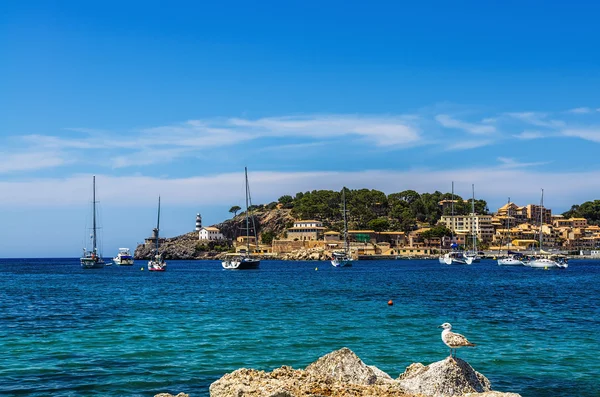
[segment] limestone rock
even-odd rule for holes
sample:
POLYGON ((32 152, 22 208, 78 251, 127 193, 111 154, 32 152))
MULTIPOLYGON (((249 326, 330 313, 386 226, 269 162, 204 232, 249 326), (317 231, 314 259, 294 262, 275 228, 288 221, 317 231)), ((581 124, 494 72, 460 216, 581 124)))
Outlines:
POLYGON ((305 369, 307 373, 342 382, 361 385, 371 385, 382 382, 378 382, 378 378, 387 379, 392 379, 381 370, 377 369, 377 372, 372 368, 368 366, 353 352, 349 348, 344 348, 330 353, 320 358, 305 369))
POLYGON ((189 395, 184 393, 180 393, 176 395, 173 395, 169 393, 161 393, 157 394, 153 397, 189 397, 189 395))
POLYGON ((467 362, 461 359, 448 357, 447 359, 424 366, 420 363, 414 364, 408 367, 405 373, 401 374, 398 381, 400 385, 408 391, 434 397, 449 396, 459 396, 469 393, 482 393, 491 391, 491 384, 487 378, 473 369, 467 362))

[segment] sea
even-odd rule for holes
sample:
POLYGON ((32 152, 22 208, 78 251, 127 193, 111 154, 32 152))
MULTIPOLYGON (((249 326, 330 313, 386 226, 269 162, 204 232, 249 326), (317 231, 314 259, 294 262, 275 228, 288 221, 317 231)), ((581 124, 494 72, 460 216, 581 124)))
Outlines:
POLYGON ((262 261, 260 269, 243 271, 223 270, 219 261, 168 261, 168 269, 165 273, 147 272, 144 261, 136 261, 134 266, 84 270, 77 259, 0 259, 0 396, 153 396, 159 392, 188 393, 192 397, 209 395, 209 385, 227 373, 243 367, 268 371, 286 364, 300 370, 323 355, 343 347, 351 348, 367 365, 375 365, 395 378, 414 362, 427 364, 447 358, 450 350, 441 342, 439 325, 446 322, 478 346, 459 349, 457 354, 490 380, 494 390, 516 392, 525 397, 569 396, 594 397, 600 396, 600 261, 572 260, 567 270, 550 270, 499 266, 492 259, 468 266, 447 266, 431 260, 356 261, 352 267, 334 268, 327 262, 262 261))

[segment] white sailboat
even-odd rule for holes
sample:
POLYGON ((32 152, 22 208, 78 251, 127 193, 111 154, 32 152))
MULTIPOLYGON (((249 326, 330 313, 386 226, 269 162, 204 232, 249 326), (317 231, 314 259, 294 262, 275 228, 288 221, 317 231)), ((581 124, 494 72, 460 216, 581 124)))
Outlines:
POLYGON ((344 252, 332 252, 333 258, 331 261, 332 266, 337 267, 347 267, 352 266, 353 259, 349 249, 348 238, 347 215, 345 193, 346 188, 344 187, 342 190, 343 214, 344 228, 344 236, 343 234, 344 241, 344 252))
POLYGON ((95 183, 95 176, 93 176, 93 198, 92 202, 93 214, 93 222, 91 239, 92 241, 92 249, 88 252, 85 247, 83 250, 83 255, 80 259, 80 261, 82 268, 87 269, 104 268, 105 263, 101 255, 102 254, 98 254, 97 245, 97 235, 96 212, 96 206, 95 183))
POLYGON ((510 225, 510 198, 508 198, 507 217, 508 240, 507 245, 507 252, 508 256, 505 258, 501 258, 497 260, 498 265, 505 266, 521 266, 525 264, 519 259, 519 255, 510 253, 511 238, 510 225))
POLYGON ((154 230, 155 244, 155 248, 152 253, 154 254, 148 262, 147 266, 149 271, 166 271, 167 265, 161 254, 159 250, 159 234, 160 212, 160 195, 158 201, 158 207, 157 226, 154 230))
POLYGON ((567 261, 560 261, 555 260, 556 256, 555 255, 551 255, 543 250, 543 188, 541 191, 540 216, 539 243, 539 255, 528 261, 523 264, 528 267, 537 268, 541 268, 548 269, 553 268, 564 269, 568 267, 567 261))
POLYGON ((472 186, 472 202, 471 225, 472 247, 472 251, 465 252, 465 256, 472 259, 472 263, 476 263, 480 262, 480 257, 477 250, 477 231, 475 228, 475 208, 474 203, 475 201, 474 184, 472 186))
POLYGON ((451 245, 452 251, 449 252, 439 257, 439 261, 441 264, 452 265, 471 265, 473 261, 473 258, 467 257, 462 250, 458 250, 458 245, 454 241, 454 235, 453 237, 454 229, 454 182, 452 182, 452 189, 451 212, 452 226, 451 230, 452 234, 451 238, 452 242, 451 245))
MULTIPOLYGON (((245 253, 236 254, 232 257, 226 259, 222 261, 222 265, 223 269, 236 270, 257 269, 260 265, 260 259, 251 256, 250 247, 250 225, 249 208, 251 204, 251 200, 247 172, 247 167, 245 167, 245 180, 246 202, 245 220, 246 226, 246 249, 245 253)), ((256 247, 258 244, 256 233, 256 228, 254 224, 253 227, 256 247)))

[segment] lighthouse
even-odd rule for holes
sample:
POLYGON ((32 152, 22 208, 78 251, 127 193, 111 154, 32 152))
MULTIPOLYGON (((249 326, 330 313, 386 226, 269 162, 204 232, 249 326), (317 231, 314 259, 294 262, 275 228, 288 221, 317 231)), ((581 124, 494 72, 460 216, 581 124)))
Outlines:
POLYGON ((200 214, 198 213, 197 212, 196 219, 196 226, 195 230, 199 232, 202 227, 202 218, 200 214))

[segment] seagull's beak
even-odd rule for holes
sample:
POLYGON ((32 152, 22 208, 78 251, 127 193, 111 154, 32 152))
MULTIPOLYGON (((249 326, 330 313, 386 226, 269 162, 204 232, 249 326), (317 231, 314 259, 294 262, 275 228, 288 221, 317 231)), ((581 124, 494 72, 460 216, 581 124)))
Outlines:
POLYGON ((443 328, 443 326, 441 325, 439 325, 438 328, 443 328))

